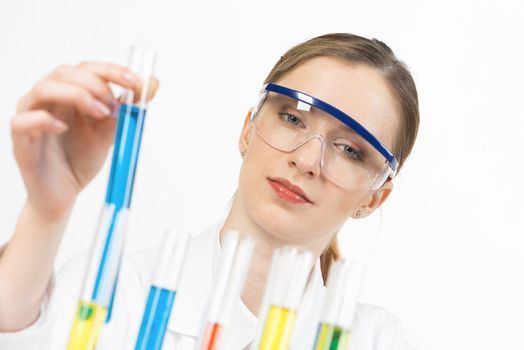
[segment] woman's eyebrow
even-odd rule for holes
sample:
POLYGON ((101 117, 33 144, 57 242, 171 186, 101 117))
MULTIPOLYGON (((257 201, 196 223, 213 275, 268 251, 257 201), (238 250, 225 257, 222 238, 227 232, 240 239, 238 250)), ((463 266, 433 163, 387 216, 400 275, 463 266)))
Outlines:
POLYGON ((341 123, 337 126, 337 129, 348 132, 352 134, 356 134, 358 135, 354 130, 345 124, 341 123))

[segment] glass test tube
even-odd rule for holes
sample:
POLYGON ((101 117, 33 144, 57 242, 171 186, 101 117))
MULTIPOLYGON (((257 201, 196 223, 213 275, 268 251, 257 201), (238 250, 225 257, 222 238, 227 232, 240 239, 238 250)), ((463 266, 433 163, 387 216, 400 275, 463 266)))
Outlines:
POLYGON ((156 54, 154 50, 132 47, 130 52, 128 68, 141 78, 141 88, 139 92, 128 90, 121 96, 110 172, 105 201, 96 230, 95 238, 77 309, 68 342, 67 350, 74 350, 95 349, 98 338, 105 322, 108 322, 111 316, 111 308, 115 293, 132 195, 135 175, 138 159, 143 128, 147 111, 148 99, 151 95, 153 72, 156 58, 156 54))
POLYGON ((362 265, 355 261, 335 261, 331 266, 327 283, 327 291, 322 311, 320 323, 318 327, 314 350, 347 350, 349 346, 350 333, 364 270, 362 265))
POLYGON ((219 350, 224 349, 227 342, 227 338, 228 328, 231 317, 233 306, 238 299, 242 291, 254 248, 254 243, 252 239, 248 237, 240 240, 238 232, 234 231, 229 231, 225 235, 221 250, 220 267, 209 306, 205 329, 199 344, 198 349, 203 350, 219 350))
POLYGON ((160 254, 156 265, 155 272, 150 289, 145 308, 139 333, 136 341, 135 350, 158 350, 162 348, 163 340, 169 320, 175 297, 189 239, 188 235, 182 234, 175 234, 167 231, 164 237, 160 254))
POLYGON ((350 331, 343 329, 340 327, 322 323, 319 326, 316 342, 314 349, 317 350, 347 350, 349 346, 349 339, 350 331))
POLYGON ((297 310, 301 301, 307 281, 312 265, 313 255, 308 251, 300 251, 295 247, 284 247, 276 250, 274 254, 262 306, 262 310, 264 313, 260 319, 263 321, 253 344, 252 349, 264 350, 287 350, 291 342, 297 314, 297 310))

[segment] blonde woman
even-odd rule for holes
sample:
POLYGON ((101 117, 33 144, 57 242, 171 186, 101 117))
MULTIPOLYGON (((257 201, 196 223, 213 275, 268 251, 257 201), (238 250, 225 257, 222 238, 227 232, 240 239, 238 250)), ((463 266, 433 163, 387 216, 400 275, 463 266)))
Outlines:
MULTIPOLYGON (((243 159, 237 190, 227 218, 198 235, 191 242, 174 312, 178 317, 169 326, 163 347, 173 349, 192 349, 200 332, 200 320, 213 280, 213 268, 220 253, 220 238, 229 228, 250 234, 256 242, 256 248, 243 293, 234 310, 232 338, 228 348, 234 350, 247 348, 255 335, 259 310, 272 254, 276 247, 291 244, 312 251, 317 258, 307 286, 300 321, 296 324, 302 334, 315 334, 319 306, 329 265, 340 256, 335 237, 347 219, 363 219, 383 204, 393 189, 394 178, 408 156, 415 141, 419 120, 417 92, 413 79, 403 64, 384 43, 350 34, 329 34, 306 41, 292 48, 279 59, 265 80, 259 103, 250 110, 239 138, 239 153, 243 159)), ((112 64, 90 62, 72 66, 62 66, 36 84, 31 91, 20 99, 11 127, 15 155, 27 190, 27 198, 14 233, 0 257, 0 349, 60 349, 64 347, 76 304, 85 258, 73 259, 54 279, 52 266, 66 225, 78 194, 100 170, 112 142, 115 120, 108 115, 115 103, 108 82, 135 89, 139 82, 126 68, 112 64)), ((134 332, 140 320, 156 249, 126 257, 122 270, 112 320, 99 346, 105 349, 121 349, 134 332)), ((376 306, 358 305, 352 337, 352 349, 408 349, 399 324, 389 313, 376 306)), ((311 349, 312 337, 305 336, 294 340, 292 349, 311 349)))

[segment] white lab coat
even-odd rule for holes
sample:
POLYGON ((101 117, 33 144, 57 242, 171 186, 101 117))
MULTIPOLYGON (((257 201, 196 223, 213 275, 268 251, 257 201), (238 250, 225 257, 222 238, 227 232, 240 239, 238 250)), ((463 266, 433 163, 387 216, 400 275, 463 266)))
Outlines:
MULTIPOLYGON (((193 350, 202 329, 202 317, 205 313, 206 305, 218 264, 220 252, 219 231, 223 223, 219 223, 192 238, 189 245, 186 259, 164 343, 163 349, 193 350)), ((0 350, 65 349, 70 328, 77 303, 88 255, 83 254, 67 263, 50 284, 37 321, 26 329, 11 333, 0 333, 0 350)), ((133 349, 159 248, 133 254, 125 258, 122 265, 111 322, 105 327, 97 349, 133 349)), ((407 350, 412 348, 405 340, 400 324, 392 315, 380 307, 362 304, 357 307, 350 343, 351 350, 407 350)), ((312 277, 307 287, 297 318, 295 336, 290 349, 303 350, 312 349, 317 327, 320 310, 325 289, 322 282, 319 262, 317 261, 312 277)), ((241 350, 249 346, 257 331, 258 323, 257 319, 239 299, 233 311, 232 328, 233 336, 229 337, 228 350, 241 350)))

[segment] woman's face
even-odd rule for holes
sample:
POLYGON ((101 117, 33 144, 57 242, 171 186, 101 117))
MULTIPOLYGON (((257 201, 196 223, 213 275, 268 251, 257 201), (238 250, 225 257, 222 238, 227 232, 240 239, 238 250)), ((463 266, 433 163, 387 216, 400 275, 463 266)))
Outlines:
MULTIPOLYGON (((351 191, 338 186, 325 177, 320 167, 321 144, 314 139, 290 153, 281 152, 265 143, 257 133, 251 122, 244 126, 240 139, 240 151, 245 154, 239 180, 238 199, 249 217, 257 225, 277 238, 290 243, 302 244, 322 242, 326 245, 349 217, 356 217, 356 212, 360 211, 360 217, 367 216, 384 201, 392 189, 392 184, 389 180, 379 191, 370 192, 367 187, 351 191), (298 186, 308 200, 288 192, 285 187, 298 186)), ((304 92, 322 100, 340 109, 358 121, 387 147, 392 148, 399 122, 399 118, 394 98, 380 73, 374 69, 364 65, 353 65, 330 57, 319 57, 308 60, 286 74, 275 83, 304 92)), ((339 122, 333 118, 324 118, 317 132, 325 135, 340 126, 339 122)))

